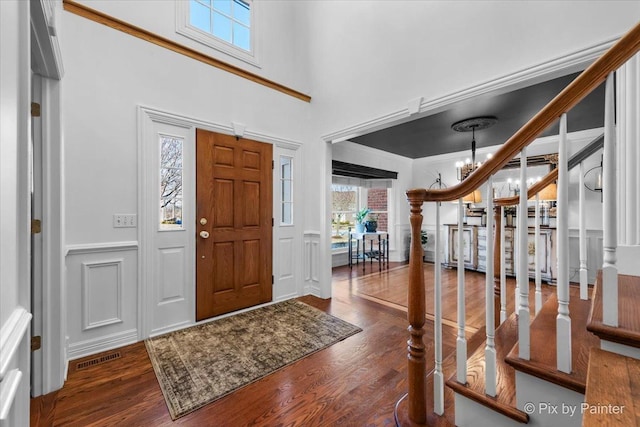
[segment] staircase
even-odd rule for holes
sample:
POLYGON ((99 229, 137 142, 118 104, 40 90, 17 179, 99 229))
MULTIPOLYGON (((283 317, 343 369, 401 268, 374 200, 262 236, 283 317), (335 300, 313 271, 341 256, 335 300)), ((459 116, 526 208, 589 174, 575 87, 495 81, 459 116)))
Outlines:
MULTIPOLYGON (((526 424, 536 426, 640 426, 640 268, 640 257, 624 255, 640 253, 640 233, 639 182, 625 183, 635 188, 635 201, 624 200, 617 195, 616 171, 630 163, 616 143, 616 123, 620 126, 621 117, 615 117, 614 72, 640 50, 640 23, 575 80, 500 148, 497 153, 458 185, 444 189, 414 189, 407 192, 411 213, 411 243, 409 289, 408 394, 396 404, 396 424, 403 426, 438 425, 476 426, 509 426, 526 424), (436 312, 434 326, 435 370, 425 373, 424 314, 424 276, 421 261, 420 231, 422 224, 422 203, 459 200, 458 226, 462 228, 462 198, 487 182, 487 211, 496 210, 496 219, 487 218, 487 242, 495 241, 495 248, 487 244, 487 259, 495 258, 495 264, 487 263, 485 340, 480 343, 477 336, 467 342, 464 333, 458 333, 456 354, 441 360, 442 327, 438 306, 442 290, 439 269, 435 268, 434 287, 436 312), (567 159, 567 112, 606 79, 603 171, 603 264, 592 289, 588 289, 586 269, 586 242, 583 173, 581 166, 579 211, 580 223, 580 284, 569 286, 568 166, 580 165, 581 159, 567 159), (544 302, 536 298, 535 311, 529 307, 528 256, 520 256, 517 267, 519 280, 514 313, 506 313, 504 267, 500 260, 500 206, 517 204, 520 212, 528 212, 528 199, 535 199, 537 213, 539 191, 557 179, 558 193, 557 255, 558 263, 557 293, 544 302), (521 182, 526 182, 526 147, 560 116, 559 168, 512 200, 493 200, 492 176, 518 153, 521 159, 521 182), (626 252, 617 259, 618 239, 626 252), (619 215, 618 209, 624 209, 625 215, 619 215)), ((458 331, 465 331, 464 265, 458 262, 458 331)), ((519 215, 517 252, 528 254, 527 215, 519 215)), ((626 152, 635 156, 632 161, 640 160, 640 148, 633 147, 626 152)), ((435 264, 440 265, 439 239, 436 239, 435 264)), ((440 229, 440 207, 436 202, 436 229, 440 229)), ((539 268, 536 264, 536 297, 539 289, 539 268)))
MULTIPOLYGON (((640 345, 640 328, 635 322, 640 321, 640 315, 620 312, 620 319, 626 318, 619 328, 603 328, 602 339, 589 331, 595 329, 602 305, 595 296, 586 301, 579 299, 579 287, 571 287, 569 308, 572 319, 572 372, 566 373, 556 369, 555 325, 558 303, 555 295, 548 299, 531 323, 531 356, 529 360, 518 358, 517 319, 514 313, 496 329, 496 347, 498 351, 498 392, 495 398, 484 393, 484 342, 480 345, 467 361, 467 380, 464 384, 457 381, 454 372, 445 384, 455 392, 455 426, 504 426, 522 424, 545 426, 637 426, 640 422, 640 360, 602 349, 604 338, 636 348, 640 345)), ((640 276, 620 276, 620 295, 626 307, 640 306, 640 276)), ((598 280, 593 291, 594 295, 598 288, 598 280)))

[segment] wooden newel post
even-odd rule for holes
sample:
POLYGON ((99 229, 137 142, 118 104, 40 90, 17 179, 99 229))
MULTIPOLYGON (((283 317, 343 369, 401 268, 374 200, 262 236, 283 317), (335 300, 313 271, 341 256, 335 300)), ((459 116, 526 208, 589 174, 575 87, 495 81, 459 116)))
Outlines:
POLYGON ((408 415, 411 422, 415 424, 426 424, 426 371, 425 346, 423 340, 426 308, 423 261, 423 251, 421 243, 422 210, 423 198, 420 192, 407 191, 407 195, 410 205, 411 242, 410 251, 408 302, 409 339, 407 343, 408 359, 408 415))
POLYGON ((501 276, 501 223, 502 219, 501 210, 501 206, 494 206, 494 224, 495 224, 493 261, 494 265, 494 321, 496 329, 500 324, 501 298, 501 282, 500 284, 501 276))

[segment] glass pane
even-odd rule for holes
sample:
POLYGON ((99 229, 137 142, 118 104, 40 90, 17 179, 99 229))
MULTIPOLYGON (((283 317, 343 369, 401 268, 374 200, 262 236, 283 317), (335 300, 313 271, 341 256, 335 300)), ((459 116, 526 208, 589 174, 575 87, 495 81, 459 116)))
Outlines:
POLYGON ((174 138, 166 137, 161 137, 161 167, 170 168, 182 168, 182 140, 174 138))
POLYGON ((358 209, 357 203, 358 201, 358 188, 354 186, 340 185, 332 185, 332 249, 344 248, 348 246, 348 230, 355 227, 355 214, 358 209))
POLYGON ((357 187, 340 185, 332 185, 332 211, 350 211, 354 212, 357 211, 357 187))
POLYGON ((200 29, 207 32, 211 32, 210 17, 210 10, 209 8, 194 0, 191 0, 190 5, 190 21, 191 25, 200 29))
POLYGON ((232 13, 231 8, 232 10, 231 0, 213 0, 213 5, 214 9, 223 13, 229 16, 232 16, 232 13))
POLYGON ((232 42, 231 25, 231 20, 228 18, 214 11, 213 16, 213 35, 217 37, 230 43, 232 42))
POLYGON ((281 170, 281 178, 284 179, 291 179, 291 163, 292 159, 291 158, 282 156, 281 158, 280 156, 281 170))
POLYGON ((250 44, 250 32, 248 28, 238 23, 234 22, 233 25, 233 44, 238 47, 248 51, 251 49, 250 44))
POLYGON ((290 203, 283 203, 282 206, 282 224, 292 224, 292 204, 290 203))
POLYGON ((235 20, 244 24, 247 26, 250 26, 250 5, 240 0, 234 0, 233 9, 233 17, 235 20))
POLYGON ((160 229, 182 229, 182 211, 183 179, 182 173, 183 157, 183 140, 176 138, 161 135, 160 140, 160 229))
POLYGON ((282 201, 285 202, 292 202, 292 181, 288 180, 283 180, 282 183, 282 201))

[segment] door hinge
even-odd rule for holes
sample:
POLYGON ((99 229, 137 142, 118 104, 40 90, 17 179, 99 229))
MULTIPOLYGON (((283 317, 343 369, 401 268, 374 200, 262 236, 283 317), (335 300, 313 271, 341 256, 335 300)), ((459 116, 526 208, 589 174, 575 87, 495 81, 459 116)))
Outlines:
POLYGON ((274 219, 272 216, 272 228, 274 225, 274 219))
POLYGON ((33 102, 31 104, 31 116, 34 117, 40 117, 41 115, 41 106, 39 103, 33 102))
POLYGON ((275 169, 275 162, 276 161, 272 160, 272 170, 275 169))
POLYGON ((41 347, 41 336, 34 336, 32 337, 31 338, 31 350, 32 352, 40 349, 41 347))
POLYGON ((272 286, 274 283, 274 275, 272 275, 272 286))
POLYGON ((31 224, 31 233, 33 234, 37 234, 41 233, 41 220, 37 219, 32 219, 31 224))

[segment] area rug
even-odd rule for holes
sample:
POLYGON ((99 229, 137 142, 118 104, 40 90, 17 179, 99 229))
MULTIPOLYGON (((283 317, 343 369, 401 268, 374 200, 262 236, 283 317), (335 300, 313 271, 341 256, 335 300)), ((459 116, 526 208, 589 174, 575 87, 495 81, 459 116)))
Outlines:
POLYGON ((313 353, 328 347, 363 330, 358 327, 298 301, 289 300, 146 340, 145 344, 171 416, 174 420, 313 353))

